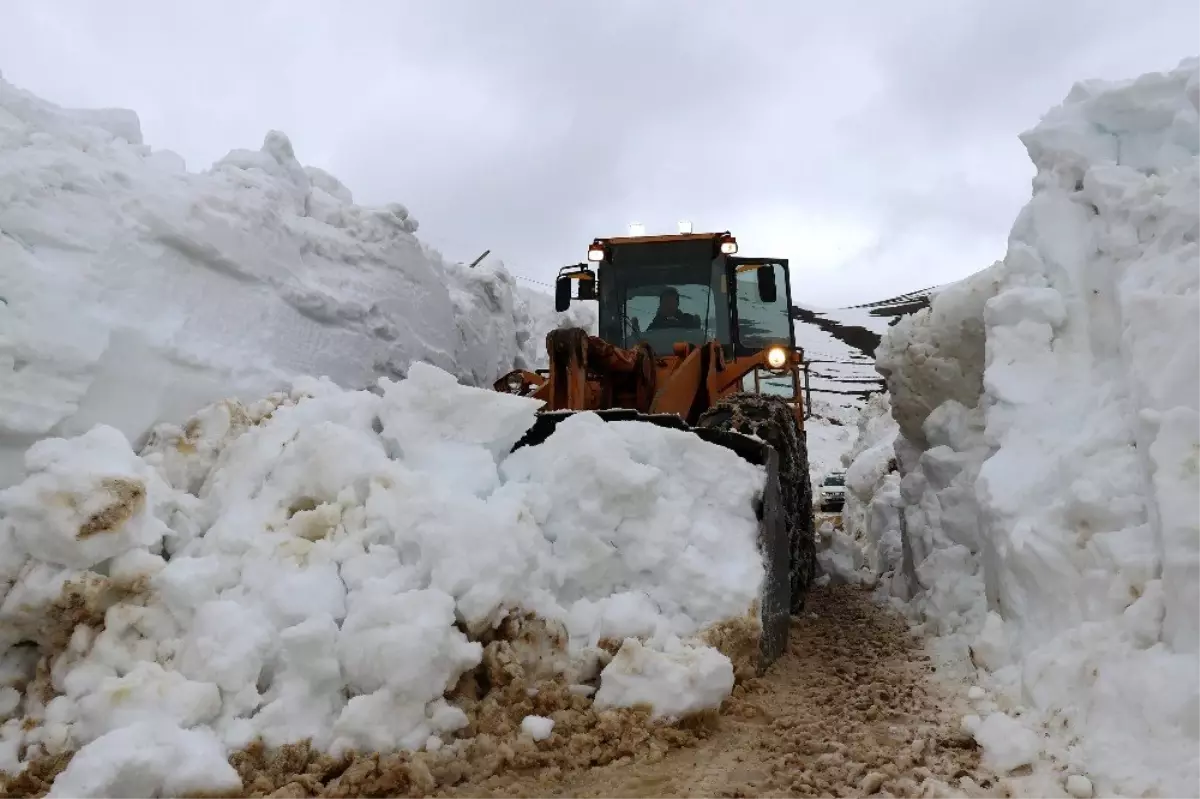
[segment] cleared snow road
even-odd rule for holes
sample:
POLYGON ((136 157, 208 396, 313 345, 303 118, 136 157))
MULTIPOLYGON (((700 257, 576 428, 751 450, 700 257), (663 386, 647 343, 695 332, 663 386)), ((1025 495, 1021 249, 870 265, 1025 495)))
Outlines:
POLYGON ((958 721, 962 712, 930 676, 932 669, 920 643, 900 617, 871 601, 869 592, 846 586, 814 589, 805 618, 793 622, 790 652, 763 676, 735 689, 718 722, 694 744, 659 755, 649 752, 564 777, 509 774, 455 788, 454 795, 641 796, 867 796, 882 790, 893 796, 1001 796, 1004 787, 979 766, 978 750, 970 736, 960 732, 958 721))

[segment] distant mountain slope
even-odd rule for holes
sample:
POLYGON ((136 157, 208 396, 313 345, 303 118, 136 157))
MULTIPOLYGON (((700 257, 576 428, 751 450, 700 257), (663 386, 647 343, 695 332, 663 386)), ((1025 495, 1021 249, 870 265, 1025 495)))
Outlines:
POLYGON ((884 331, 904 315, 910 314, 928 305, 930 295, 939 287, 930 287, 883 300, 846 308, 820 310, 798 305, 792 307, 798 345, 803 347, 810 366, 810 390, 817 396, 836 406, 858 407, 868 394, 882 390, 883 382, 874 368, 874 355, 884 331))

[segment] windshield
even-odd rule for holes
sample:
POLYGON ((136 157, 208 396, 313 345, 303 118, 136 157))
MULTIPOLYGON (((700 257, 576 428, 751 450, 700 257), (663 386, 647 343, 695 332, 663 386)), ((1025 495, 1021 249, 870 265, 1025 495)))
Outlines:
POLYGON ((827 477, 824 481, 824 486, 844 486, 844 475, 833 475, 827 477))
POLYGON ((613 262, 604 266, 606 273, 601 281, 601 336, 627 349, 645 341, 656 354, 669 354, 674 344, 681 342, 700 345, 715 338, 724 343, 729 343, 729 309, 721 265, 711 257, 711 243, 703 251, 689 252, 679 245, 658 246, 630 245, 614 248, 613 262))
POLYGON ((775 271, 777 294, 775 303, 764 303, 759 296, 757 269, 743 267, 736 273, 738 328, 741 346, 748 350, 758 350, 773 344, 790 344, 792 340, 792 324, 787 286, 787 274, 782 264, 771 264, 767 266, 775 271))
POLYGON ((626 295, 627 334, 636 342, 654 334, 651 338, 661 338, 665 332, 673 342, 678 341, 700 344, 709 338, 707 334, 713 327, 713 294, 711 285, 676 281, 672 283, 654 283, 631 286, 626 295))

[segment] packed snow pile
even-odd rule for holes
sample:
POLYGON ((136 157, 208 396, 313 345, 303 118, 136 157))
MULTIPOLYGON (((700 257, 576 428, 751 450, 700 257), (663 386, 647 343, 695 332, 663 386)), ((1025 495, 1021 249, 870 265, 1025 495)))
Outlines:
POLYGON ((252 399, 286 387, 294 375, 323 375, 346 387, 363 388, 380 375, 402 376, 415 359, 433 363, 473 385, 488 384, 510 368, 534 365, 544 348, 542 336, 556 321, 549 296, 517 288, 506 270, 485 263, 474 269, 448 262, 415 238, 417 223, 402 205, 371 208, 355 205, 347 187, 320 169, 300 165, 285 134, 271 131, 258 151, 235 150, 203 173, 189 173, 178 155, 143 144, 137 115, 125 110, 77 111, 58 108, 0 80, 0 454, 0 487, 19 479, 22 451, 45 435, 78 435, 102 420, 137 441, 156 421, 183 421, 198 406, 230 396, 252 399))
MULTIPOLYGON (((229 400, 209 406, 184 426, 159 425, 140 455, 116 429, 99 425, 79 437, 44 439, 27 451, 25 480, 0 493, 0 771, 57 752, 81 750, 54 786, 59 795, 142 795, 147 791, 228 790, 239 785, 225 757, 259 739, 271 747, 309 739, 328 752, 450 749, 464 744, 471 705, 453 701, 455 687, 483 667, 493 688, 514 675, 557 680, 602 708, 646 705, 665 722, 718 706, 734 685, 730 658, 701 642, 707 627, 751 613, 764 578, 753 506, 764 479, 763 469, 685 432, 582 414, 565 421, 543 445, 509 451, 533 421, 538 401, 460 385, 445 371, 417 362, 399 383, 381 378, 378 392, 345 390, 316 379, 251 405, 229 400)), ((554 723, 518 716, 516 722, 537 740, 551 735, 554 723)))
POLYGON ((895 579, 902 564, 901 552, 899 476, 894 451, 897 427, 890 414, 890 406, 887 394, 877 394, 870 397, 858 418, 853 445, 841 456, 841 465, 845 470, 845 502, 842 512, 842 526, 840 530, 827 523, 818 528, 818 559, 825 573, 835 582, 873 585, 882 577, 885 592, 893 586, 904 589, 904 583, 895 579))
POLYGON ((947 655, 969 657, 980 683, 972 692, 979 712, 965 721, 985 750, 985 763, 1004 771, 1054 754, 1076 789, 1090 781, 1098 794, 1193 796, 1200 779, 1200 645, 1200 508, 1200 294, 1200 174, 1198 170, 1200 61, 1192 58, 1169 72, 1122 83, 1082 82, 1023 139, 1037 168, 1033 196, 1014 224, 1005 260, 938 293, 931 307, 903 320, 885 336, 877 365, 888 381, 894 426, 879 414, 867 421, 849 473, 851 534, 867 542, 888 594, 910 600, 947 655))

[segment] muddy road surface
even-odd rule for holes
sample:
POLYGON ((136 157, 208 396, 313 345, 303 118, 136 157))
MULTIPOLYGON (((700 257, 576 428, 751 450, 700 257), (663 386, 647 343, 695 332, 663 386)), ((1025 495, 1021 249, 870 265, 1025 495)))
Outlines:
MULTIPOLYGON (((712 712, 674 728, 649 722, 645 710, 595 711, 587 701, 569 694, 565 685, 544 684, 537 691, 509 674, 505 661, 491 662, 490 691, 472 710, 473 739, 460 751, 347 755, 336 759, 301 744, 267 750, 258 745, 230 756, 245 786, 235 795, 255 797, 456 796, 709 797, 802 796, 1005 796, 1008 788, 980 769, 978 751, 958 726, 965 708, 955 704, 936 679, 922 645, 899 615, 874 603, 863 589, 844 586, 814 589, 803 618, 793 621, 789 651, 765 675, 737 686, 719 716, 712 712), (529 713, 558 716, 553 737, 539 744, 520 734, 520 720, 529 713)), ((42 797, 71 758, 66 754, 37 759, 25 772, 0 780, 0 797, 42 797)))
POLYGON ((479 782, 456 785, 452 795, 621 797, 887 796, 1004 796, 1003 786, 979 767, 978 752, 970 738, 958 729, 963 710, 933 678, 933 667, 902 617, 875 604, 863 589, 840 586, 813 590, 804 617, 793 621, 789 652, 763 676, 738 687, 713 728, 701 732, 694 744, 659 752, 637 753, 600 767, 549 774, 503 772, 479 782))

